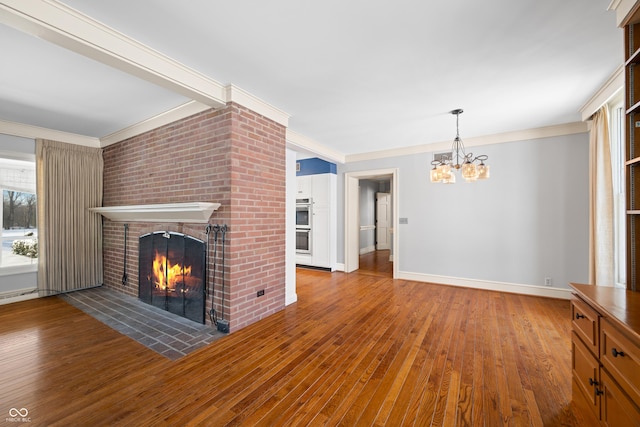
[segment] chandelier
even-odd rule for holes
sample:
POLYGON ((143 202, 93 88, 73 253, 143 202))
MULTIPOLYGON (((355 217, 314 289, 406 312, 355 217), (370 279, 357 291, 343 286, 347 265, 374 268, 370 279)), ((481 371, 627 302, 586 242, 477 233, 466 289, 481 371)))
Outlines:
POLYGON ((432 161, 433 168, 430 173, 430 181, 433 183, 443 183, 452 184, 456 182, 455 174, 453 169, 461 170, 461 174, 466 182, 474 182, 478 180, 488 179, 490 175, 489 166, 483 163, 489 158, 486 154, 473 157, 473 153, 465 153, 464 145, 459 135, 459 115, 464 111, 461 109, 456 109, 450 112, 456 116, 456 136, 452 145, 451 155, 445 154, 438 159, 432 161))

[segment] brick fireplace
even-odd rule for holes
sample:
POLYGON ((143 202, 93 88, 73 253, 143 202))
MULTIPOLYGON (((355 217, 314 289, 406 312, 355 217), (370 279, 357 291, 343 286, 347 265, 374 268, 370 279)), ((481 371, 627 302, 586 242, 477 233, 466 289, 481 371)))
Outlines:
MULTIPOLYGON (((227 224, 225 277, 226 283, 224 315, 232 332, 285 308, 285 127, 237 104, 230 103, 223 109, 206 111, 104 148, 104 206, 199 202, 212 202, 222 204, 211 216, 209 223, 227 224), (260 290, 265 291, 263 296, 256 297, 260 290)), ((206 224, 129 222, 127 234, 127 284, 123 286, 125 228, 123 223, 104 219, 104 285, 138 298, 138 265, 139 237, 160 230, 185 234, 207 241, 206 224)), ((221 311, 220 288, 216 282, 215 311, 221 311)), ((204 308, 208 312, 212 304, 210 288, 204 308)), ((208 268, 207 283, 212 284, 212 269, 208 268)), ((213 260, 213 245, 209 245, 208 259, 213 260)))

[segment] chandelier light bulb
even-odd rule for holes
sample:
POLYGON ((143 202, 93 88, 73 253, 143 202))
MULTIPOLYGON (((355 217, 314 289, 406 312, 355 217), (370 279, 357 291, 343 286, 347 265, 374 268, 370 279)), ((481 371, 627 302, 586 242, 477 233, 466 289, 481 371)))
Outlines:
POLYGON ((442 174, 440 169, 438 168, 440 167, 433 167, 435 168, 431 169, 430 175, 430 179, 432 183, 436 183, 441 181, 442 179, 442 174))
POLYGON ((490 177, 490 170, 489 166, 485 165, 484 163, 480 163, 477 168, 478 172, 478 179, 482 180, 487 179, 490 177))
POLYGON ((456 180, 456 178, 455 174, 451 173, 449 173, 446 178, 445 177, 442 181, 442 183, 449 184, 455 184, 456 180))
POLYGON ((478 175, 477 173, 476 166, 472 163, 469 161, 467 161, 463 164, 462 169, 462 175, 465 180, 470 181, 472 180, 475 181, 475 179, 478 175))

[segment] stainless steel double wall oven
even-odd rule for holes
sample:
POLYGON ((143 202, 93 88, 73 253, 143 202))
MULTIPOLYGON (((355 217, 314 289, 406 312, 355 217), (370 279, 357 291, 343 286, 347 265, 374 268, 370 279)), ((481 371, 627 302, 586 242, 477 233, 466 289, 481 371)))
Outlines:
POLYGON ((313 214, 312 209, 313 204, 311 198, 300 198, 296 200, 296 252, 303 254, 311 254, 312 250, 311 242, 312 238, 312 218, 313 214))

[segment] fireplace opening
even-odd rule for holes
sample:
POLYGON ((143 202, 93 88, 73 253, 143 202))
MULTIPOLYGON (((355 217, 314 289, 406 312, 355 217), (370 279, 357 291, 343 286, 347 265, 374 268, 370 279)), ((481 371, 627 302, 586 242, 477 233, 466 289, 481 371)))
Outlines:
POLYGON ((206 247, 205 242, 185 234, 172 232, 158 231, 141 236, 139 240, 139 299, 149 304, 199 323, 205 323, 205 253, 206 247))

